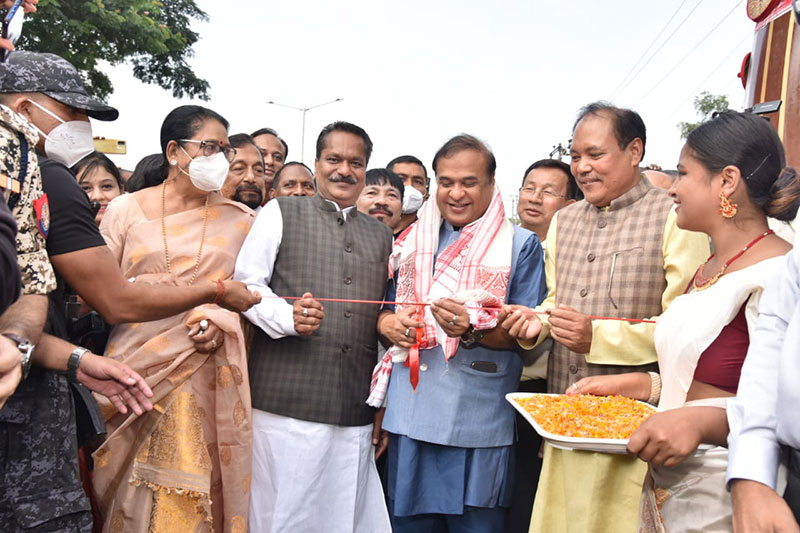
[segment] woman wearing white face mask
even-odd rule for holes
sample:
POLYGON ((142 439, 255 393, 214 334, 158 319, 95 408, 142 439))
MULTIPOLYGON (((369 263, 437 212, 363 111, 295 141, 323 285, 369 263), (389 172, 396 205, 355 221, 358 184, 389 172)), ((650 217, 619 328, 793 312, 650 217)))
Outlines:
MULTIPOLYGON (((107 419, 108 439, 95 453, 94 485, 107 529, 118 528, 125 531, 169 530, 176 522, 192 524, 185 529, 194 531, 204 527, 217 531, 244 530, 248 513, 251 441, 250 424, 250 398, 243 337, 238 315, 214 305, 206 305, 161 321, 116 326, 111 332, 106 355, 125 362, 142 374, 153 391, 154 410, 141 416, 118 413, 109 402, 100 402, 107 419)), ((127 278, 135 277, 137 282, 172 282, 179 285, 227 279, 232 275, 236 256, 252 222, 254 213, 241 204, 226 199, 217 192, 224 182, 235 151, 228 145, 226 120, 213 111, 199 106, 181 106, 169 113, 161 128, 164 182, 112 200, 99 227, 127 278)))

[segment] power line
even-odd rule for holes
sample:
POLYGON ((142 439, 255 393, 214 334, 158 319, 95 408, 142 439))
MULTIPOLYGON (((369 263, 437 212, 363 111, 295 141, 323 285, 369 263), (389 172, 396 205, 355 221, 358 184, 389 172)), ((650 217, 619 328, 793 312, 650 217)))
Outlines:
POLYGON ((617 94, 621 93, 629 85, 630 85, 647 66, 652 60, 663 48, 671 39, 676 33, 704 1, 700 0, 695 6, 684 18, 667 38, 642 66, 626 84, 619 90, 617 94))
POLYGON ((616 88, 612 91, 610 99, 613 100, 618 91, 649 51, 658 40, 670 24, 675 17, 685 4, 687 0, 684 0, 675 11, 657 35, 624 77, 622 79, 616 88))
POLYGON ((752 39, 752 34, 749 34, 730 51, 726 57, 722 59, 714 70, 702 81, 677 105, 671 114, 674 115, 686 101, 700 89, 725 63, 736 51, 738 51, 740 46, 750 39, 752 39))
POLYGON ((744 0, 740 0, 701 40, 689 51, 689 52, 678 61, 672 69, 671 69, 655 84, 634 104, 634 108, 651 93, 679 67, 713 32, 742 4, 744 0))

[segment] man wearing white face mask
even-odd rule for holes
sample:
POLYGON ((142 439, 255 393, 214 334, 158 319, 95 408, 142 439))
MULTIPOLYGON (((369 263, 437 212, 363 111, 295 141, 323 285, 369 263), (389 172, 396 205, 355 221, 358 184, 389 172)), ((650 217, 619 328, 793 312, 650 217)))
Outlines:
POLYGON ((417 212, 428 198, 429 192, 430 179, 427 175, 427 171, 422 161, 411 155, 404 155, 395 158, 387 164, 386 168, 399 176, 403 182, 404 188, 402 214, 399 224, 395 230, 397 236, 404 231, 417 220, 417 212))

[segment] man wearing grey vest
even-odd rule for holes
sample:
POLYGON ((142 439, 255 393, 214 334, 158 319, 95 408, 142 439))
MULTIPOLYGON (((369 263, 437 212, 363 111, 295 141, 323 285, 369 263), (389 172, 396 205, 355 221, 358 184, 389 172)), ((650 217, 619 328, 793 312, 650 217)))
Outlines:
POLYGON ((418 321, 414 316, 419 307, 409 303, 381 313, 378 330, 391 344, 392 361, 383 426, 390 434, 388 454, 388 497, 393 529, 396 533, 431 531, 476 532, 503 532, 505 512, 511 501, 513 468, 514 411, 503 397, 517 389, 523 364, 515 341, 499 327, 497 313, 504 303, 536 305, 545 297, 542 251, 537 235, 509 223, 495 179, 495 157, 483 142, 470 135, 458 135, 443 145, 432 161, 437 181, 436 196, 419 210, 419 218, 407 234, 396 241, 391 267, 395 270, 396 289, 387 290, 387 299, 402 302, 432 302, 418 321), (402 348, 409 348, 406 366, 400 362, 402 348))
POLYGON ((287 531, 374 532, 391 531, 371 441, 375 410, 365 404, 376 358, 378 305, 330 301, 321 302, 313 298, 356 300, 380 300, 385 290, 392 235, 388 227, 354 208, 363 186, 372 143, 364 129, 346 122, 334 122, 323 129, 317 140, 315 168, 317 194, 311 197, 280 197, 266 205, 258 216, 238 256, 234 277, 263 295, 262 302, 244 315, 257 327, 248 359, 253 409, 253 469, 249 526, 255 532, 287 531), (302 297, 293 301, 282 297, 302 297))
MULTIPOLYGON (((546 315, 534 315, 527 309, 517 309, 503 325, 528 349, 550 337, 555 341, 548 362, 548 391, 554 393, 581 392, 575 384, 584 377, 658 370, 653 337, 655 324, 617 320, 592 319, 587 315, 655 320, 686 287, 699 264, 709 255, 707 236, 678 229, 672 200, 665 191, 652 186, 638 171, 645 151, 646 128, 638 113, 598 101, 581 109, 574 126, 571 148, 571 170, 586 198, 556 212, 547 231, 545 258, 548 297, 536 311, 549 311, 546 315)), ((637 531, 640 493, 647 465, 632 456, 568 451, 546 446, 543 465, 531 520, 531 531, 637 531)))

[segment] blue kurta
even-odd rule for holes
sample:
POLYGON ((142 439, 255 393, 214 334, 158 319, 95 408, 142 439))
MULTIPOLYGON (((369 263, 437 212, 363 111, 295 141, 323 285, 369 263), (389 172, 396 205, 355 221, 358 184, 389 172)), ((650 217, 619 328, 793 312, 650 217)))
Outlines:
MULTIPOLYGON (((522 368, 521 357, 514 350, 496 350, 477 345, 468 348, 461 345, 448 363, 440 346, 420 352, 420 381, 415 393, 411 387, 408 368, 399 364, 393 366, 383 427, 392 434, 389 450, 389 496, 394 517, 423 514, 463 514, 466 507, 492 508, 509 506, 511 496, 513 464, 511 449, 514 438, 514 410, 504 399, 505 393, 516 391, 522 368), (474 361, 495 363, 497 372, 487 372, 471 367, 474 361)), ((515 228, 511 274, 507 302, 534 307, 546 297, 542 248, 536 235, 521 228, 515 228)), ((441 227, 437 255, 458 238, 459 232, 446 222, 441 227)), ((386 300, 394 300, 394 290, 390 285, 386 300)))

